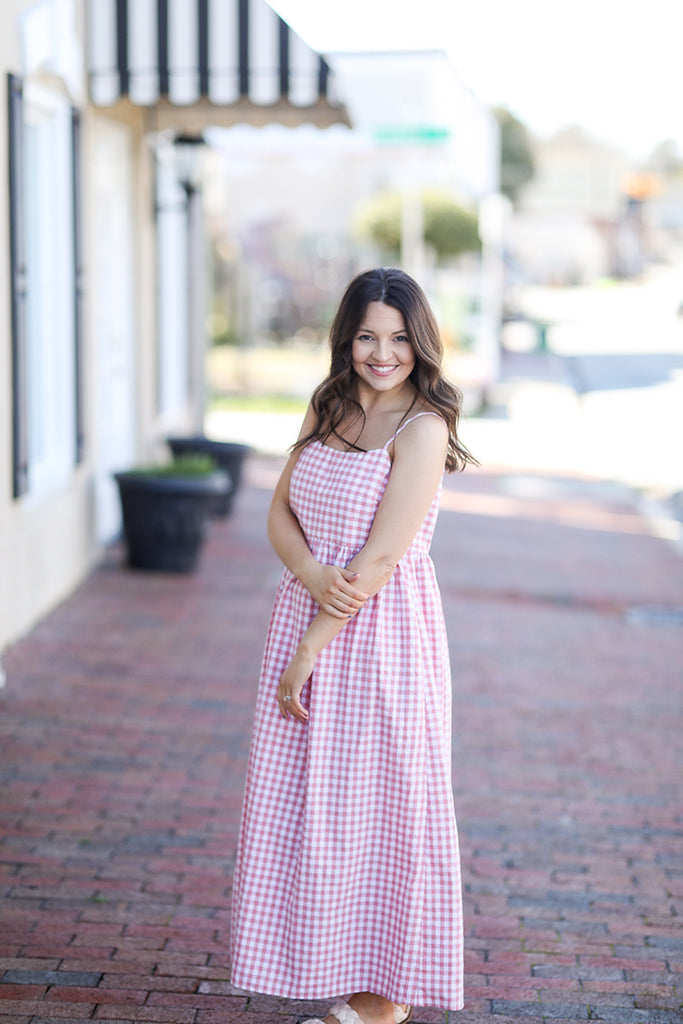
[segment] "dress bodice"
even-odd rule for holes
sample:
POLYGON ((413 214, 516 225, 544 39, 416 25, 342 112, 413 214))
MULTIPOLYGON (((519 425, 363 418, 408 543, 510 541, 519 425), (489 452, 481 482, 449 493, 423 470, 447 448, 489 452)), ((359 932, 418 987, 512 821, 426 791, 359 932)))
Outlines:
MULTIPOLYGON (((347 451, 335 449, 315 440, 304 448, 294 468, 290 482, 290 504, 313 551, 321 544, 348 549, 355 553, 366 543, 376 512, 385 490, 391 470, 391 460, 386 447, 367 451, 347 451)), ((437 517, 440 493, 440 488, 406 555, 412 552, 428 552, 437 517)))

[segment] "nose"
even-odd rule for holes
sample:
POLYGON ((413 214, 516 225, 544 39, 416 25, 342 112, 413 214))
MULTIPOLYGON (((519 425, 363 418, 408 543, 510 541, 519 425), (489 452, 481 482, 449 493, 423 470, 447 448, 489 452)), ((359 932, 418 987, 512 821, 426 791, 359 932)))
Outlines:
POLYGON ((389 339, 385 338, 377 338, 375 343, 374 354, 375 358, 380 362, 388 362, 391 354, 391 344, 389 339))

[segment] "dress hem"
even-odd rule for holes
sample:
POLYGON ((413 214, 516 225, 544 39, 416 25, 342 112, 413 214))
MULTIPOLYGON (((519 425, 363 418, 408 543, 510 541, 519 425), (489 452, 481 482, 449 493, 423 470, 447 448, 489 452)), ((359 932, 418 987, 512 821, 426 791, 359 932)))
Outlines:
POLYGON ((402 993, 387 994, 388 990, 375 992, 371 982, 362 981, 346 990, 331 993, 327 991, 322 994, 308 992, 283 986, 276 988, 261 987, 257 989, 242 985, 231 979, 230 985, 240 992, 283 998, 295 1001, 328 1001, 346 997, 356 992, 370 991, 399 1005, 410 1005, 454 1012, 464 1009, 464 999, 454 1005, 435 1000, 402 993))

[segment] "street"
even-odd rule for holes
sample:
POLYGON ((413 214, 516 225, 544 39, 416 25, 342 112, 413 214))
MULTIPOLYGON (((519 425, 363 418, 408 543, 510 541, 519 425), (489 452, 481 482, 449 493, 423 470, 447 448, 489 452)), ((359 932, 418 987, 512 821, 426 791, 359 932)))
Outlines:
POLYGON ((683 317, 678 313, 683 297, 683 268, 657 269, 646 282, 580 289, 528 289, 519 296, 520 308, 532 319, 551 324, 547 334, 548 352, 509 352, 504 362, 503 380, 496 391, 506 416, 499 419, 487 417, 471 418, 464 431, 472 446, 487 462, 558 470, 624 483, 659 498, 683 490, 683 457, 679 438, 683 437, 683 317))
MULTIPOLYGON (((449 476, 433 547, 449 632, 454 684, 453 778, 464 870, 466 1006, 450 1023, 600 1020, 630 1024, 672 1024, 680 1020, 683 938, 680 932, 680 772, 683 723, 680 690, 682 581, 680 562, 668 543, 654 536, 627 487, 580 477, 498 468, 449 476)), ((0 1024, 145 1021, 174 1024, 291 1024, 326 1010, 327 1003, 303 1004, 237 991, 229 982, 229 912, 231 880, 257 675, 279 565, 265 537, 266 510, 283 458, 254 458, 233 519, 215 523, 196 577, 127 572, 117 547, 77 592, 3 657, 8 685, 0 693, 2 799, 0 810, 0 1024)), ((442 1024, 444 1011, 419 1007, 416 1024, 442 1024)))

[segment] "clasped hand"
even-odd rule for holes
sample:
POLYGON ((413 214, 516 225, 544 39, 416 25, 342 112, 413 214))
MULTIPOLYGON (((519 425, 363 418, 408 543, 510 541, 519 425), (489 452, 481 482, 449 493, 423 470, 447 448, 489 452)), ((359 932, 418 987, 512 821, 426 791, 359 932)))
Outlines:
POLYGON ((369 595, 353 585, 359 574, 348 569, 333 565, 317 563, 313 573, 303 581, 310 594, 322 610, 333 617, 343 619, 352 616, 363 606, 369 595))
MULTIPOLYGON (((353 582, 359 574, 342 567, 318 563, 316 569, 307 579, 302 581, 322 610, 336 619, 348 619, 357 613, 369 596, 355 587, 353 582)), ((299 647, 281 677, 277 692, 277 702, 283 718, 290 716, 301 722, 307 722, 308 712, 300 702, 300 695, 315 666, 316 652, 304 644, 299 647)))

